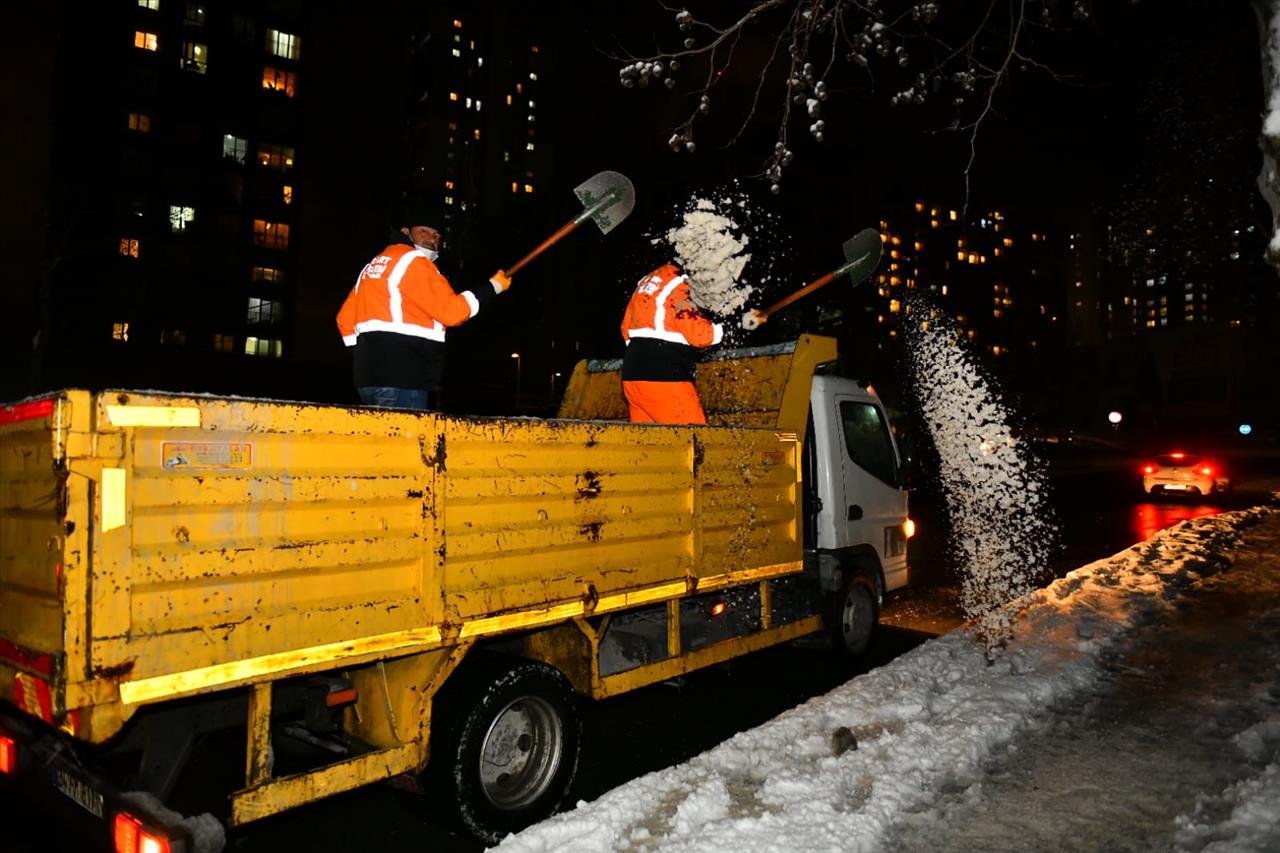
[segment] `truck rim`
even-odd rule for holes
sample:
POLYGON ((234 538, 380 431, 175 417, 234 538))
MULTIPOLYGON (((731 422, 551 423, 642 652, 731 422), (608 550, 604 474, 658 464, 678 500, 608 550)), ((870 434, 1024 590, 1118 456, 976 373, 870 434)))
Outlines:
POLYGON ((549 787, 561 763, 563 748, 563 729, 560 716, 549 702, 539 697, 525 696, 512 701, 499 711, 483 740, 480 757, 480 777, 484 795, 497 808, 511 810, 523 808, 538 799, 549 787))

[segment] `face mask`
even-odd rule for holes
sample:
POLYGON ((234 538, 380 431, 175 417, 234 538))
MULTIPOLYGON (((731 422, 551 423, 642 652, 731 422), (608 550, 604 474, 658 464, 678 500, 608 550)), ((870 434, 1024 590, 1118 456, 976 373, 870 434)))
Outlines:
POLYGON ((439 252, 418 244, 415 244, 416 248, 423 252, 433 262, 439 258, 439 252))

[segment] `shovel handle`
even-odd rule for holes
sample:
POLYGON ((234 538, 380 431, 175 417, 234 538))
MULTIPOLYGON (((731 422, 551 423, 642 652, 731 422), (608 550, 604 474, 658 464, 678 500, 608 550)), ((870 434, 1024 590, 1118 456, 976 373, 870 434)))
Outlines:
POLYGON ((576 228, 580 222, 575 219, 566 223, 530 252, 505 271, 509 276, 513 275, 576 228))
POLYGON ((814 291, 830 283, 839 274, 839 270, 828 273, 781 300, 764 309, 760 313, 767 317, 814 291))

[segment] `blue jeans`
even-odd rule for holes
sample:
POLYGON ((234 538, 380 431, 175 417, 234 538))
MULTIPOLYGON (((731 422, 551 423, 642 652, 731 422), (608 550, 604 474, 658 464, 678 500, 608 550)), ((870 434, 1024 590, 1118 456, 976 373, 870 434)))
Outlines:
POLYGON ((365 386, 357 388, 361 401, 366 405, 391 408, 422 410, 429 410, 429 391, 420 389, 410 389, 382 386, 365 386))

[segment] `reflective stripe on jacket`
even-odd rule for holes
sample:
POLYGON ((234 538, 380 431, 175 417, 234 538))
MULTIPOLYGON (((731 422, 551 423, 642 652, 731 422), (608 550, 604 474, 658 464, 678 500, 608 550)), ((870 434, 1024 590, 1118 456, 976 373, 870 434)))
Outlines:
POLYGON ((465 322, 479 312, 480 302, 471 291, 456 293, 425 252, 409 244, 391 244, 366 265, 337 315, 337 323, 345 345, 354 347, 360 333, 376 331, 390 332, 441 342, 445 341, 445 329, 465 322))
POLYGON ((700 348, 718 344, 723 338, 723 327, 707 318, 692 302, 687 281, 674 264, 666 264, 640 280, 628 304, 621 326, 622 335, 628 346, 633 339, 651 339, 700 348))

